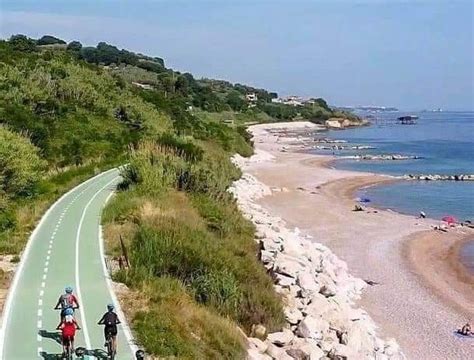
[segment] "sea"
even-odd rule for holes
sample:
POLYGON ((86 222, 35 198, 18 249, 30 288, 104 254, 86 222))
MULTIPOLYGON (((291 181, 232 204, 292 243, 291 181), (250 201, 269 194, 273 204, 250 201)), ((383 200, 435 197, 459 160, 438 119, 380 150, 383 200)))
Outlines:
MULTIPOLYGON (((349 143, 340 145, 363 145, 375 147, 369 150, 337 150, 333 153, 342 158, 335 163, 335 168, 394 175, 417 174, 440 174, 444 175, 467 174, 474 174, 474 112, 426 112, 389 112, 372 114, 372 124, 366 127, 349 129, 342 131, 334 130, 324 133, 328 138, 347 141, 349 143), (415 160, 380 161, 346 160, 344 156, 363 154, 397 154, 421 157, 415 160), (419 117, 415 125, 402 125, 394 121, 398 116, 415 115, 419 117)), ((422 210, 428 217, 441 220, 446 215, 453 216, 461 221, 470 220, 474 222, 474 181, 401 181, 385 185, 373 186, 360 191, 359 196, 370 200, 370 204, 376 207, 395 210, 402 213, 418 215, 422 210)), ((470 242, 462 249, 460 255, 463 262, 474 272, 474 242, 470 242)), ((323 151, 318 153, 329 153, 323 151)))

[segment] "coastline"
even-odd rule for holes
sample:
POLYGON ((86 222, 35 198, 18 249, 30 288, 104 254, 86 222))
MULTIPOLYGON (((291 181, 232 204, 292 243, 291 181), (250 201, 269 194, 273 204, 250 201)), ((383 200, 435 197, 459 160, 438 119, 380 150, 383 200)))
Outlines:
MULTIPOLYGON (((334 169, 330 164, 336 159, 331 156, 307 154, 296 148, 291 152, 290 138, 285 141, 282 130, 276 135, 266 130, 270 127, 266 124, 251 127, 250 131, 254 134, 256 151, 267 152, 276 158, 272 161, 263 161, 246 167, 245 171, 277 191, 257 202, 271 213, 281 217, 291 226, 297 227, 331 249, 337 255, 348 263, 350 272, 360 278, 371 280, 379 284, 367 288, 360 302, 380 327, 383 335, 395 336, 408 358, 446 359, 446 352, 457 358, 462 358, 469 350, 469 344, 461 344, 452 338, 452 329, 474 316, 474 310, 468 299, 471 295, 472 279, 455 259, 464 238, 474 235, 471 229, 453 229, 446 233, 435 232, 431 227, 439 223, 433 219, 420 219, 389 210, 370 208, 361 213, 352 212, 354 193, 361 188, 397 180, 390 176, 334 169), (413 300, 413 309, 407 309, 405 296, 413 300), (436 325, 430 318, 430 313, 436 313, 436 325), (362 246, 354 246, 354 239, 362 246), (434 256, 438 262, 432 262, 434 256)), ((298 129, 298 124, 276 124, 280 128, 298 129)))

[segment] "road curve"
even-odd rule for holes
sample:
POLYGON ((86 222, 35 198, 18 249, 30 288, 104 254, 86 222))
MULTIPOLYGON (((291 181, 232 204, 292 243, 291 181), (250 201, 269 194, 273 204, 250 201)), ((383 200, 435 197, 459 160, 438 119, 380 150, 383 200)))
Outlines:
MULTIPOLYGON (((103 329, 96 324, 106 309, 106 305, 111 302, 115 303, 123 323, 124 319, 112 290, 104 261, 100 221, 101 209, 112 194, 119 179, 118 170, 113 169, 94 177, 74 188, 59 199, 46 213, 30 237, 11 287, 4 310, 2 325, 0 329, 0 360, 56 359, 57 354, 61 354, 61 347, 55 329, 59 320, 59 313, 52 310, 59 296, 67 285, 73 286, 81 304, 80 311, 76 311, 76 316, 82 329, 76 336, 76 347, 83 346, 91 351, 86 359, 102 358, 104 348, 103 329)), ((117 360, 124 359, 131 360, 135 349, 128 327, 124 325, 119 328, 117 360)))

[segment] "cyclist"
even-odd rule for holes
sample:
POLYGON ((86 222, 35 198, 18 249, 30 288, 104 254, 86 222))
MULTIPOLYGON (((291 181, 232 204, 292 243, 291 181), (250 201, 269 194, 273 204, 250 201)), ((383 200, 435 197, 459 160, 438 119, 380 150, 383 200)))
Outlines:
POLYGON ((79 308, 79 303, 77 298, 73 293, 73 289, 70 285, 65 288, 65 293, 60 296, 56 305, 54 309, 56 310, 61 309, 60 317, 62 322, 64 319, 65 315, 64 313, 66 309, 70 308, 74 310, 79 308))
POLYGON ((117 315, 114 311, 114 304, 107 304, 107 311, 102 317, 98 323, 100 325, 104 325, 104 335, 106 343, 105 346, 107 346, 107 342, 110 337, 112 344, 112 350, 113 354, 116 354, 116 339, 118 331, 117 326, 120 322, 117 315))
POLYGON ((66 356, 69 347, 71 355, 74 351, 74 342, 75 334, 76 330, 81 330, 73 316, 74 312, 72 308, 66 308, 64 311, 64 317, 59 324, 56 329, 61 331, 61 341, 63 348, 63 356, 66 356))

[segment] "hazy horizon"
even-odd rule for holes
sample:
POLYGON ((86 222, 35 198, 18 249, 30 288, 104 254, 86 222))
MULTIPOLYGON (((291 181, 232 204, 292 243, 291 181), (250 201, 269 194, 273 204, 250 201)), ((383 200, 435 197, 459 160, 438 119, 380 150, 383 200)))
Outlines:
POLYGON ((305 96, 325 97, 329 103, 340 106, 374 105, 416 110, 442 108, 446 110, 474 110, 474 92, 473 5, 471 1, 418 1, 414 2, 382 0, 362 1, 233 1, 225 3, 214 1, 179 1, 141 0, 133 1, 91 0, 62 2, 57 0, 46 0, 40 4, 31 0, 19 1, 1 0, 0 36, 4 38, 20 33, 36 38, 46 34, 57 36, 68 41, 77 40, 86 45, 96 45, 100 40, 133 51, 164 58, 166 65, 180 71, 188 71, 199 77, 214 78, 243 83, 276 91, 281 95, 295 94, 305 96))

